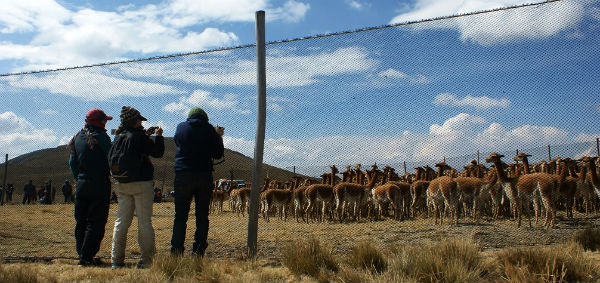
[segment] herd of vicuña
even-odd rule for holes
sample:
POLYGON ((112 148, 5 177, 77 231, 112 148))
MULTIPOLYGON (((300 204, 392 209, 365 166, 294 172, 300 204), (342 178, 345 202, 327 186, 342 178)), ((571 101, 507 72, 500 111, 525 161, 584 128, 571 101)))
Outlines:
MULTIPOLYGON (((375 164, 363 171, 359 163, 353 168, 348 164, 345 171, 340 173, 335 165, 330 166, 331 171, 321 175, 321 182, 317 184, 316 179, 297 176, 286 182, 266 178, 260 194, 260 213, 266 222, 272 215, 284 220, 293 215, 297 222, 352 221, 374 221, 386 218, 392 218, 399 221, 420 217, 433 217, 436 223, 443 223, 446 217, 450 217, 450 224, 457 224, 461 217, 471 217, 474 223, 483 217, 490 220, 501 218, 513 218, 521 226, 522 216, 527 216, 531 228, 533 216, 537 224, 540 215, 544 217, 544 227, 550 229, 555 226, 557 211, 564 211, 565 219, 572 219, 574 209, 583 214, 597 213, 600 208, 600 183, 598 179, 598 157, 585 157, 578 159, 560 158, 529 165, 528 154, 520 153, 513 158, 514 163, 506 164, 501 159, 503 155, 492 153, 485 160, 492 165, 488 167, 473 160, 461 172, 442 162, 435 164, 437 171, 428 166, 415 168, 415 173, 399 176, 391 166, 385 166, 381 171, 375 164)), ((222 212, 224 202, 228 199, 232 212, 244 216, 250 201, 250 185, 238 188, 234 182, 216 186, 212 198, 212 211, 222 212)))

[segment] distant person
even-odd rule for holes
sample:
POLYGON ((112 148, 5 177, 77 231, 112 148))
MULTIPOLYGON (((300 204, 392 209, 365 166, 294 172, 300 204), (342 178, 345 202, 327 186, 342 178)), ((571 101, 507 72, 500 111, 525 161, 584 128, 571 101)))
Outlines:
POLYGON ((73 200, 72 193, 73 195, 72 187, 69 180, 67 178, 61 188, 64 198, 64 203, 72 202, 73 200))
POLYGON ((130 227, 134 213, 138 220, 138 242, 140 249, 141 257, 137 265, 138 268, 145 268, 151 265, 155 250, 155 235, 151 220, 153 205, 153 180, 154 168, 148 156, 159 158, 164 154, 164 141, 162 128, 158 127, 143 128, 142 122, 148 120, 134 107, 123 106, 120 117, 122 122, 115 133, 115 138, 110 152, 109 159, 113 178, 115 179, 118 202, 118 208, 113 232, 112 255, 112 268, 119 268, 124 266, 125 252, 128 228, 130 227), (151 137, 154 133, 157 136, 151 137))
POLYGON ((208 245, 207 240, 209 225, 208 215, 213 183, 213 159, 223 158, 224 148, 222 137, 225 129, 221 127, 214 127, 208 123, 209 119, 205 111, 200 108, 194 108, 189 111, 187 120, 179 124, 176 129, 174 140, 177 148, 175 158, 175 178, 174 182, 175 192, 175 215, 171 245, 171 253, 177 255, 183 254, 187 222, 192 198, 195 202, 196 229, 191 253, 198 256, 203 256, 208 245))
POLYGON ((9 184, 7 185, 6 194, 6 201, 8 202, 12 202, 13 200, 12 196, 14 191, 14 186, 13 184, 9 184))
POLYGON ((106 115, 101 109, 93 108, 87 112, 84 126, 71 140, 68 145, 70 152, 69 166, 76 181, 74 216, 76 221, 75 231, 76 249, 79 256, 79 266, 99 265, 103 263, 95 256, 99 250, 101 242, 104 236, 109 209, 111 188, 110 173, 107 156, 111 145, 110 139, 106 132, 105 126, 108 120, 112 120, 111 116, 106 115))
POLYGON ((36 189, 32 182, 32 180, 29 180, 27 184, 24 187, 24 192, 23 197, 22 204, 26 204, 25 203, 29 204, 33 201, 36 191, 36 189))
POLYGON ((44 196, 45 198, 43 202, 40 203, 47 204, 52 204, 53 202, 53 195, 52 184, 51 180, 49 180, 42 186, 44 191, 44 196))
POLYGON ((162 191, 161 189, 156 187, 155 189, 154 187, 154 202, 156 203, 160 203, 162 200, 162 191))
POLYGON ((56 191, 56 187, 52 185, 51 186, 51 197, 52 195, 51 203, 54 203, 55 199, 56 191))
POLYGON ((46 193, 45 186, 46 185, 42 185, 42 187, 41 185, 37 192, 37 196, 36 200, 42 199, 46 193))

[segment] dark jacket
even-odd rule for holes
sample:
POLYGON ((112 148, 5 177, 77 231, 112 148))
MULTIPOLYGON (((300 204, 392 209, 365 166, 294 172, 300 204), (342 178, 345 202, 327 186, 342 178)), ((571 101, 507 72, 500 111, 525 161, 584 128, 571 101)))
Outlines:
POLYGON ((128 178, 118 180, 119 183, 124 183, 153 180, 154 167, 148 156, 159 158, 163 156, 165 148, 164 143, 164 138, 161 136, 157 136, 149 137, 141 126, 140 128, 126 128, 122 130, 124 131, 118 134, 122 135, 126 135, 130 141, 129 150, 135 151, 135 156, 139 156, 142 161, 139 170, 133 170, 128 174, 128 178))
POLYGON ((68 144, 71 151, 69 162, 69 166, 75 179, 107 179, 110 175, 107 155, 111 145, 110 139, 105 129, 95 126, 86 124, 82 130, 72 138, 74 139, 68 144))
POLYGON ((199 114, 192 116, 177 126, 174 138, 175 143, 177 147, 175 158, 175 172, 213 172, 213 159, 218 159, 223 157, 224 147, 222 137, 218 135, 213 126, 208 123, 208 118, 199 114))

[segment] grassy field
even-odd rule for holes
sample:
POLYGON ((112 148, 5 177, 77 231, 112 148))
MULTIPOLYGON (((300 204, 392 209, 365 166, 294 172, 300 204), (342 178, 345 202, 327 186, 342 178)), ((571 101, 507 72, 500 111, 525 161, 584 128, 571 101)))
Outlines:
MULTIPOLYGON (((309 275, 295 274, 282 262, 287 248, 301 240, 312 239, 324 245, 331 256, 344 263, 337 272, 328 271, 326 281, 351 282, 341 275, 353 274, 365 281, 385 281, 394 279, 380 275, 370 275, 348 264, 345 258, 354 253, 358 243, 369 243, 373 249, 382 252, 390 263, 398 264, 399 252, 416 248, 418 252, 453 239, 459 239, 476 248, 479 257, 497 260, 499 254, 513 248, 532 247, 537 250, 547 249, 564 250, 564 246, 572 241, 576 233, 587 227, 598 227, 600 218, 575 214, 575 220, 567 220, 560 217, 556 228, 550 231, 539 226, 517 228, 512 220, 484 220, 477 224, 468 219, 461 219, 458 226, 434 225, 432 219, 417 219, 400 222, 392 220, 352 223, 298 223, 292 218, 285 222, 273 217, 269 223, 259 219, 259 252, 257 261, 244 261, 246 238, 247 217, 239 217, 227 211, 210 215, 211 225, 206 259, 201 267, 187 267, 196 270, 204 270, 190 278, 184 276, 174 281, 211 281, 205 270, 209 270, 219 277, 219 281, 273 282, 290 281, 313 281, 324 275, 309 275), (227 271, 224 266, 236 267, 227 271)), ((20 282, 46 281, 50 282, 145 281, 155 281, 174 280, 170 273, 154 266, 145 271, 130 269, 111 272, 109 268, 90 268, 99 271, 81 272, 76 266, 73 232, 74 224, 72 203, 49 205, 8 205, 0 207, 0 254, 5 262, 2 268, 13 273, 28 266, 48 276, 20 282), (21 263, 29 258, 48 258, 48 263, 21 263)), ((159 257, 165 257, 169 250, 174 209, 173 203, 154 204, 153 224, 156 234, 156 244, 159 257)), ((112 203, 104 240, 98 255, 109 261, 116 205, 112 203)), ((134 220, 130 229, 127 247, 127 263, 134 264, 139 253, 137 243, 137 225, 134 220)), ((192 244, 194 216, 190 214, 186 244, 187 252, 192 244)), ((395 279, 414 280, 405 274, 395 279)), ((598 259, 597 252, 588 252, 592 258, 598 259)), ((188 275, 197 273, 189 270, 188 275)))
MULTIPOLYGON (((468 219, 461 219, 458 226, 442 225, 434 225, 433 220, 420 218, 401 222, 393 220, 374 221, 364 221, 357 223, 298 223, 292 219, 285 221, 272 217, 270 223, 259 219, 259 257, 267 259, 277 259, 281 248, 287 242, 293 239, 311 236, 331 244, 335 254, 347 252, 354 243, 363 240, 367 240, 382 248, 407 245, 417 245, 435 242, 448 238, 469 239, 480 245, 485 250, 509 247, 550 245, 561 244, 571 238, 576 231, 589 227, 600 227, 600 218, 576 214, 574 220, 566 220, 559 216, 557 227, 550 231, 546 230, 539 224, 530 229, 525 222, 524 227, 517 228, 513 220, 484 220, 477 224, 468 219)), ((75 257, 73 232, 74 228, 73 204, 35 205, 19 205, 0 206, 0 253, 5 257, 53 257, 70 258, 75 257)), ((213 258, 238 258, 244 254, 247 236, 246 231, 248 219, 226 211, 210 215, 209 247, 206 256, 213 258)), ((153 224, 156 235, 156 245, 158 252, 167 252, 170 248, 170 241, 174 211, 174 203, 154 203, 153 224)), ((116 204, 111 204, 105 237, 98 255, 107 259, 110 255, 112 233, 116 210, 116 204)), ((134 219, 128 235, 127 256, 138 256, 137 235, 137 223, 134 219)), ((188 221, 186 249, 191 247, 194 229, 194 217, 192 212, 188 221)))

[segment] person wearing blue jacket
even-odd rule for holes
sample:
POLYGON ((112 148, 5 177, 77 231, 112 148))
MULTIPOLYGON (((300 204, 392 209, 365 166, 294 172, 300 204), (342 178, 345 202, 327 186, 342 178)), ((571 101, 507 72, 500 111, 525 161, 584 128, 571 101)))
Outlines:
POLYGON ((175 215, 171 245, 171 254, 182 255, 184 251, 184 243, 187 223, 192 197, 195 202, 196 229, 192 249, 192 255, 203 256, 208 245, 207 240, 209 225, 208 213, 213 186, 213 159, 223 158, 224 148, 222 137, 225 129, 221 127, 213 127, 209 122, 208 116, 203 109, 195 107, 188 112, 188 119, 177 126, 174 139, 176 145, 174 186, 175 190, 175 215))
POLYGON ((110 139, 106 132, 105 126, 108 120, 112 120, 112 116, 108 116, 101 109, 93 108, 86 113, 85 125, 71 140, 68 145, 70 152, 69 166, 74 177, 77 181, 75 193, 75 200, 74 215, 76 222, 75 230, 76 250, 79 256, 79 265, 85 266, 94 265, 100 265, 101 261, 95 256, 99 250, 105 231, 105 226, 108 218, 110 194, 111 190, 110 173, 107 156, 111 145, 110 139))

